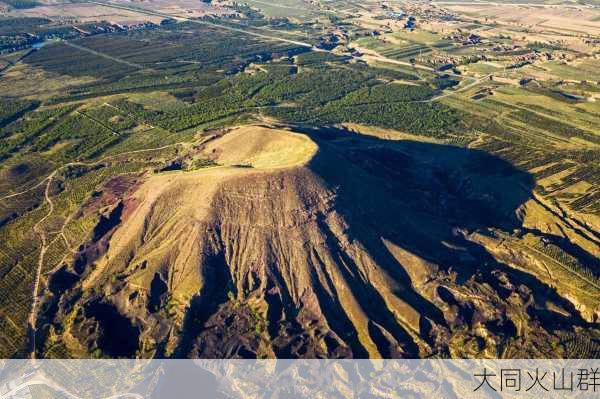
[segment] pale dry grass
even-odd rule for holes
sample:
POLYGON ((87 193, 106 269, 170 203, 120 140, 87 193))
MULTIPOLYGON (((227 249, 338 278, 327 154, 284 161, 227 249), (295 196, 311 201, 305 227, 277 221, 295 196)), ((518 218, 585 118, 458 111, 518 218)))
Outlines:
POLYGON ((73 86, 83 85, 97 81, 95 77, 79 77, 63 76, 47 72, 40 68, 36 68, 25 64, 18 64, 8 69, 2 76, 0 80, 0 92, 4 96, 40 99, 47 99, 73 86))
POLYGON ((306 164, 317 152, 317 145, 306 136, 283 130, 277 130, 261 127, 251 126, 236 129, 217 140, 207 145, 206 152, 210 154, 215 154, 217 163, 224 165, 245 165, 260 169, 273 169, 284 168, 306 164))
MULTIPOLYGON (((131 263, 135 264, 149 258, 166 260, 173 255, 168 249, 177 247, 182 256, 169 261, 181 266, 179 270, 191 270, 182 266, 192 259, 199 259, 202 254, 195 252, 199 249, 191 243, 200 239, 200 232, 194 228, 209 216, 214 195, 224 182, 240 176, 266 172, 270 170, 288 168, 306 164, 317 152, 318 146, 306 136, 286 131, 254 126, 238 128, 209 144, 206 149, 207 153, 218 155, 217 161, 223 166, 187 172, 162 173, 151 178, 134 194, 134 201, 139 204, 129 218, 114 235, 110 251, 86 281, 85 287, 90 287, 108 271, 109 265, 118 264, 120 258, 140 245, 136 239, 150 218, 152 224, 160 226, 157 230, 145 232, 160 238, 158 247, 145 247, 131 263), (252 168, 234 167, 237 165, 252 165, 252 168), (185 232, 185 239, 180 235, 173 232, 185 232)), ((186 297, 199 288, 198 281, 202 281, 201 275, 191 276, 187 274, 175 277, 171 284, 178 287, 181 300, 185 301, 186 297)), ((148 286, 155 271, 150 267, 146 273, 139 273, 130 283, 140 287, 148 286)))
POLYGON ((443 141, 430 137, 415 135, 396 130, 370 126, 353 123, 346 123, 341 125, 343 127, 353 132, 368 136, 371 136, 387 140, 408 140, 432 143, 443 143, 443 141))
POLYGON ((509 5, 480 5, 476 4, 470 5, 461 4, 459 5, 445 5, 445 7, 453 11, 469 15, 481 17, 486 17, 500 22, 532 27, 536 27, 550 29, 560 32, 568 31, 593 34, 600 34, 600 21, 595 20, 598 16, 598 12, 592 9, 557 7, 532 7, 509 5))
POLYGON ((138 24, 148 22, 159 24, 163 17, 144 14, 138 12, 111 8, 95 4, 83 4, 79 3, 75 4, 58 4, 38 7, 11 12, 11 15, 29 17, 43 17, 54 20, 76 19, 82 23, 105 20, 110 22, 128 25, 138 24))

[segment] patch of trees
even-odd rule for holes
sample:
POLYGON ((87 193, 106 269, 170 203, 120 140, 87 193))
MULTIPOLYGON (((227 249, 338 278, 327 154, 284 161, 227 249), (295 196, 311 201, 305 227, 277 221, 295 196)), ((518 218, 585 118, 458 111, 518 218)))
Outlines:
POLYGON ((257 105, 273 105, 285 101, 294 100, 306 106, 323 105, 331 101, 342 98, 347 94, 365 85, 375 85, 374 76, 350 69, 340 68, 321 67, 312 69, 284 78, 262 88, 253 99, 257 105))
POLYGON ((66 145, 57 152, 56 156, 64 160, 83 159, 87 159, 92 158, 100 154, 109 147, 115 144, 120 140, 121 136, 103 126, 84 116, 77 114, 71 114, 47 130, 43 135, 33 142, 31 149, 34 151, 47 151, 54 145, 63 141, 66 145))
POLYGON ((123 113, 141 123, 152 124, 159 124, 160 120, 163 116, 162 112, 147 109, 141 104, 136 103, 125 99, 119 99, 119 100, 112 102, 111 105, 119 109, 123 113))
POLYGON ((456 131, 460 123, 460 118, 456 111, 439 103, 420 103, 400 102, 383 104, 377 103, 367 103, 359 105, 342 106, 338 103, 333 103, 319 109, 284 107, 271 109, 270 114, 275 117, 293 123, 299 123, 317 125, 330 125, 342 123, 357 123, 394 129, 411 133, 435 137, 445 137, 448 133, 456 131))
POLYGON ((136 126, 136 122, 129 117, 124 115, 114 108, 107 105, 104 105, 88 109, 83 112, 91 118, 96 120, 105 125, 119 131, 128 130, 136 126))
MULTIPOLYGON (((76 43, 92 50, 149 68, 138 72, 125 65, 116 63, 112 60, 91 56, 81 57, 81 51, 63 48, 41 49, 37 55, 28 57, 27 62, 56 72, 78 76, 85 74, 102 78, 102 80, 81 86, 70 91, 68 95, 52 99, 52 103, 134 91, 171 90, 192 87, 196 89, 214 84, 228 75, 236 75, 251 63, 274 58, 277 55, 293 54, 299 47, 294 45, 266 43, 246 37, 204 27, 198 28, 196 24, 178 24, 173 27, 114 34, 109 36, 104 35, 86 38, 76 43), (92 60, 95 65, 88 65, 77 57, 92 60), (180 25, 187 25, 186 33, 181 31, 180 25), (202 34, 203 40, 198 40, 195 33, 202 34), (189 29, 195 34, 190 35, 189 29), (62 59, 68 60, 63 64, 62 59)), ((270 74, 285 75, 292 73, 292 65, 277 67, 268 65, 270 74)))
POLYGON ((393 83, 362 88, 347 95, 339 104, 347 106, 366 104, 379 104, 414 101, 421 101, 432 97, 435 92, 428 87, 423 85, 405 85, 393 83))
POLYGON ((217 29, 188 22, 170 25, 153 30, 136 31, 117 37, 100 36, 92 38, 86 38, 81 44, 98 51, 139 64, 153 64, 152 69, 160 69, 164 66, 173 67, 177 63, 193 63, 196 69, 212 68, 216 66, 220 68, 225 68, 229 65, 238 65, 259 58, 270 58, 272 54, 283 55, 296 51, 300 46, 283 43, 271 43, 235 32, 227 32, 217 29), (202 36, 202 40, 197 39, 202 36))
POLYGON ((600 144, 600 136, 587 132, 572 125, 542 116, 534 112, 523 110, 518 110, 511 113, 511 118, 530 126, 532 126, 544 131, 547 131, 568 139, 573 138, 579 138, 595 144, 600 144))
POLYGON ((453 87, 459 84, 459 81, 448 76, 441 76, 433 80, 433 84, 438 90, 442 90, 453 87))
POLYGON ((365 123, 428 135, 442 135, 458 122, 458 116, 447 107, 437 104, 413 103, 432 97, 433 90, 423 85, 381 84, 374 73, 345 67, 337 68, 327 66, 302 69, 300 73, 290 74, 289 65, 278 65, 283 68, 275 68, 273 64, 265 64, 265 68, 250 74, 240 74, 223 79, 217 83, 200 90, 185 90, 186 100, 191 103, 180 107, 160 111, 147 109, 141 105, 123 99, 113 103, 117 108, 141 121, 155 125, 171 131, 180 131, 253 110, 258 107, 265 108, 274 115, 288 121, 324 124, 347 122, 365 123), (286 102, 295 104, 285 107, 280 106, 286 102))
POLYGON ((35 67, 40 67, 47 71, 59 74, 74 76, 89 76, 107 79, 110 78, 114 79, 123 76, 136 70, 137 68, 127 65, 74 48, 61 43, 46 46, 26 57, 23 61, 35 67))
POLYGON ((325 62, 345 62, 351 59, 347 56, 337 55, 327 52, 320 52, 310 51, 296 56, 296 62, 298 65, 305 66, 313 65, 317 64, 321 64, 325 62))
POLYGON ((4 99, 0 98, 0 128, 5 126, 9 123, 17 119, 27 112, 36 108, 40 104, 35 101, 24 100, 4 99))
POLYGON ((30 113, 26 116, 9 124, 0 131, 0 160, 6 159, 11 155, 29 145, 40 136, 41 136, 46 129, 55 123, 61 117, 72 110, 73 106, 69 106, 30 113))

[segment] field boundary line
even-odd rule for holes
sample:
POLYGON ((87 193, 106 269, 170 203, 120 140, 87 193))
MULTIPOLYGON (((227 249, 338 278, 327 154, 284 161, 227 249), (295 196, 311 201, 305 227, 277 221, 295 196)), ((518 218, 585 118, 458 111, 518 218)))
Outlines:
POLYGON ((70 47, 99 56, 100 57, 104 58, 132 67, 143 70, 152 70, 151 68, 145 67, 139 64, 133 63, 113 56, 82 46, 73 43, 66 40, 60 41, 70 47))

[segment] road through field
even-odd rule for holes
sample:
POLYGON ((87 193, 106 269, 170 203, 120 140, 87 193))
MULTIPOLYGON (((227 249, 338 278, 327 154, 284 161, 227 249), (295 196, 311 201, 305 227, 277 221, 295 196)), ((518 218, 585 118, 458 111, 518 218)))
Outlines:
POLYGON ((47 202, 49 206, 49 210, 47 214, 34 225, 33 229, 40 237, 41 245, 39 258, 34 281, 33 300, 31 309, 28 320, 31 333, 31 344, 30 342, 31 357, 35 359, 35 343, 36 331, 37 309, 39 301, 39 287, 41 272, 43 267, 45 254, 47 250, 47 237, 45 231, 40 227, 45 220, 51 216, 54 210, 54 205, 50 197, 49 192, 51 187, 51 183, 58 170, 56 170, 48 177, 44 195, 45 202, 47 202))
POLYGON ((41 245, 37 266, 35 273, 32 304, 28 319, 31 340, 29 344, 30 355, 32 359, 35 359, 36 353, 36 341, 37 326, 36 324, 39 301, 40 281, 46 253, 48 248, 47 237, 42 225, 44 221, 51 217, 54 211, 54 204, 51 197, 50 192, 52 182, 55 177, 60 171, 72 166, 94 166, 102 163, 117 157, 152 151, 157 151, 171 147, 187 144, 183 142, 180 142, 159 147, 148 149, 136 150, 109 156, 93 162, 71 162, 63 165, 52 172, 39 183, 27 190, 20 192, 0 197, 0 201, 6 199, 15 197, 31 191, 41 186, 45 183, 44 198, 44 205, 46 202, 49 206, 48 213, 37 222, 33 228, 34 232, 40 237, 41 245))
POLYGON ((245 30, 240 28, 224 25, 202 20, 194 19, 177 15, 167 14, 151 10, 134 7, 130 7, 113 3, 93 1, 87 1, 90 3, 108 7, 130 11, 150 15, 158 16, 166 18, 170 18, 182 21, 188 21, 194 23, 215 27, 221 29, 232 31, 263 38, 311 48, 315 47, 311 44, 298 41, 259 33, 245 30))
POLYGON ((27 193, 43 185, 46 181, 54 176, 57 172, 70 166, 94 166, 120 156, 131 155, 136 153, 140 153, 160 150, 175 146, 181 145, 188 144, 187 142, 180 142, 154 148, 137 150, 121 153, 105 157, 97 161, 88 163, 82 162, 73 162, 65 164, 59 167, 38 183, 32 187, 26 190, 19 192, 7 195, 0 197, 0 201, 22 195, 27 193))
POLYGON ((426 100, 413 101, 419 103, 427 103, 436 101, 445 98, 449 97, 456 94, 467 90, 481 83, 486 80, 490 79, 491 75, 486 75, 482 77, 473 81, 473 82, 455 90, 447 92, 443 92, 442 94, 438 95, 426 100))
MULTIPOLYGON (((217 28, 241 33, 270 40, 293 44, 308 48, 316 52, 324 52, 336 55, 340 55, 333 51, 317 47, 309 43, 296 40, 288 39, 277 36, 269 35, 217 23, 176 15, 163 13, 141 8, 124 6, 119 4, 96 1, 87 1, 90 3, 118 9, 122 9, 149 15, 161 16, 167 18, 172 18, 217 28)), ((377 53, 354 55, 346 55, 356 60, 363 61, 375 61, 418 69, 436 73, 435 69, 427 66, 389 58, 377 53)), ((462 78, 463 76, 446 71, 444 73, 448 75, 462 78)), ((452 92, 447 95, 434 98, 436 99, 446 97, 455 92, 452 92)))
MULTIPOLYGON (((312 44, 295 40, 264 34, 230 26, 176 15, 166 14, 146 9, 130 7, 113 3, 109 3, 93 1, 89 1, 89 3, 136 12, 149 15, 161 16, 167 18, 171 18, 214 27, 221 29, 237 32, 266 39, 293 44, 308 48, 314 51, 321 52, 325 52, 338 55, 334 52, 326 49, 318 48, 312 44)), ((368 59, 393 64, 411 67, 429 71, 434 71, 434 69, 429 67, 417 64, 412 64, 408 62, 391 59, 380 55, 378 55, 358 56, 350 55, 351 58, 364 61, 368 59)))
POLYGON ((81 46, 65 40, 61 41, 61 42, 70 47, 99 56, 100 57, 108 59, 118 63, 126 65, 138 69, 150 69, 141 65, 124 60, 96 51, 86 47, 81 46))

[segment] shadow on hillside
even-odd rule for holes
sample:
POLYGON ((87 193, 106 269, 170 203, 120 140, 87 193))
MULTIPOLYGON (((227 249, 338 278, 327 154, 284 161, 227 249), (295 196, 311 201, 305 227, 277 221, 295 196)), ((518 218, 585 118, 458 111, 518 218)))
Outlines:
MULTIPOLYGON (((540 326, 547 331, 572 330, 574 325, 588 326, 573 305, 533 276, 499 262, 481 245, 469 239, 470 233, 492 234, 495 229, 511 234, 515 229, 525 230, 518 216, 519 207, 532 197, 534 178, 503 160, 481 151, 431 143, 385 140, 335 129, 306 129, 295 127, 295 131, 307 134, 318 144, 319 150, 308 166, 314 174, 303 169, 313 182, 315 173, 336 195, 332 206, 347 224, 344 234, 355 244, 352 248, 339 240, 338 226, 326 219, 328 210, 316 215, 318 242, 302 242, 302 250, 311 250, 308 270, 310 285, 326 328, 307 324, 315 321, 302 314, 302 306, 295 298, 273 255, 267 259, 264 294, 268 310, 266 320, 243 301, 236 301, 240 293, 247 297, 259 287, 259 276, 252 275, 253 283, 238 292, 225 251, 227 245, 218 218, 210 228, 211 251, 202 268, 202 288, 192 299, 186 311, 176 348, 167 348, 167 339, 157 343, 155 357, 251 358, 263 353, 263 323, 275 356, 279 358, 343 358, 366 358, 370 354, 357 330, 356 316, 340 290, 348 288, 357 308, 368 320, 365 330, 383 358, 418 357, 424 354, 422 342, 428 343, 433 355, 448 356, 450 337, 458 331, 467 334, 481 326, 500 338, 499 348, 531 327, 533 337, 544 347, 551 345, 538 332, 540 326), (408 307, 389 305, 389 298, 364 271, 369 268, 369 256, 384 273, 372 273, 394 281, 394 295, 408 307), (392 253, 384 240, 438 267, 439 275, 392 253), (487 313, 468 296, 480 294, 480 301, 496 309, 487 313), (507 313, 528 313, 523 323, 513 323, 507 313), (426 285, 428 279, 435 280, 426 298, 416 284, 426 285), (318 244, 326 247, 327 260, 319 257, 318 244), (403 319, 409 307, 416 311, 417 317, 403 319), (566 312, 548 310, 547 302, 552 302, 566 312), (512 305, 515 295, 526 305, 512 305), (451 309, 455 315, 444 314, 442 309, 451 309), (437 294, 436 305, 428 299, 437 294)), ((100 315, 88 308, 92 318, 105 320, 104 325, 115 325, 113 309, 101 309, 100 315)), ((62 291, 72 277, 65 273, 60 280, 51 280, 52 293, 62 291)), ((116 356, 134 356, 140 348, 128 345, 126 352, 111 353, 116 356)), ((256 231, 269 247, 273 236, 256 231)), ((255 203, 249 200, 240 207, 255 212, 255 203)), ((157 314, 161 307, 152 302, 146 308, 157 314)), ((158 297, 165 295, 165 288, 158 283, 158 297)), ((319 195, 326 192, 319 181, 319 195)), ((263 252, 270 254, 273 248, 268 247, 263 252)), ((131 330, 125 324, 120 329, 131 330)))
MULTIPOLYGON (((364 246, 366 250, 399 286, 396 295, 422 314, 418 335, 427 340, 434 325, 447 327, 447 323, 440 309, 419 294, 413 286, 405 265, 399 263, 383 242, 383 238, 412 254, 437 265, 444 271, 455 273, 457 285, 471 280, 489 284, 500 298, 505 299, 514 292, 498 279, 498 271, 505 274, 514 286, 524 285, 530 289, 535 305, 527 307, 530 317, 540 322, 548 331, 586 324, 573 305, 534 277, 497 261, 484 247, 464 237, 474 231, 486 234, 496 229, 509 233, 523 225, 517 216, 519 207, 532 197, 533 177, 499 158, 482 151, 445 145, 410 141, 390 141, 332 128, 316 130, 296 128, 318 142, 320 150, 308 166, 337 191, 336 209, 349 224, 346 234, 364 246), (567 317, 547 310, 545 304, 549 300, 568 311, 573 317, 567 317)), ((418 356, 417 348, 407 331, 397 323, 379 293, 357 277, 347 274, 357 297, 373 321, 382 326, 404 344, 405 355, 418 356)), ((488 330, 505 337, 515 336, 517 330, 509 318, 486 323, 488 330)), ((369 331, 384 357, 394 357, 383 339, 378 339, 376 331, 369 331)), ((464 306, 460 313, 467 324, 472 325, 478 315, 464 306)), ((458 302, 447 289, 439 294, 447 303, 458 302)), ((364 350, 355 342, 350 344, 356 357, 365 356, 364 350)), ((330 245, 344 253, 330 232, 330 245)), ((343 264, 354 267, 350 259, 341 259, 343 264)))

